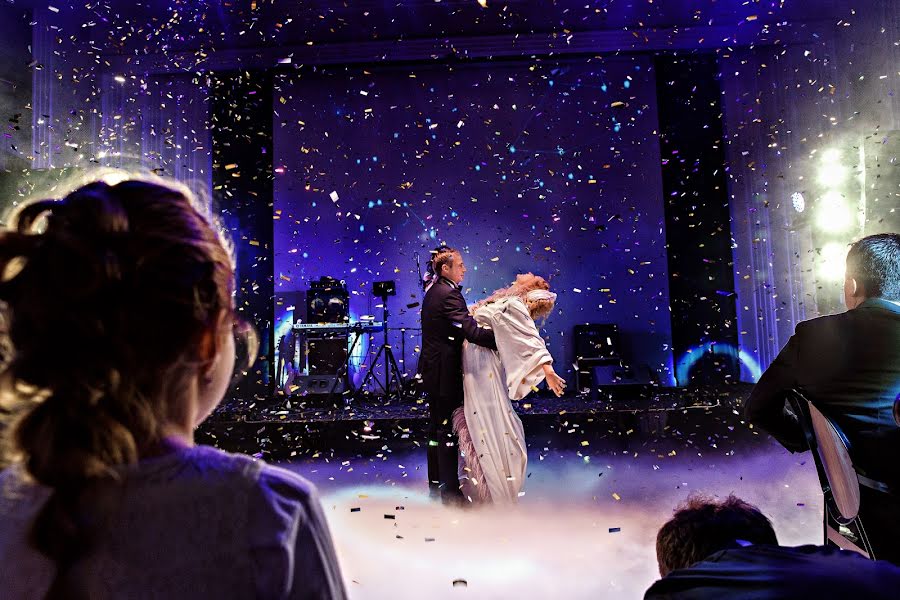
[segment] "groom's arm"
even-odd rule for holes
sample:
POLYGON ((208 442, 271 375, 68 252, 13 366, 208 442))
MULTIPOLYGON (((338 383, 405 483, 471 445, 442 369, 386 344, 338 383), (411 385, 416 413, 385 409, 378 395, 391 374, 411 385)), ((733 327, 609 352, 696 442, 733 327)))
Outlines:
POLYGON ((497 350, 494 334, 490 329, 481 327, 468 311, 460 290, 454 289, 447 296, 444 303, 444 313, 453 325, 460 328, 466 340, 472 343, 492 349, 497 350))

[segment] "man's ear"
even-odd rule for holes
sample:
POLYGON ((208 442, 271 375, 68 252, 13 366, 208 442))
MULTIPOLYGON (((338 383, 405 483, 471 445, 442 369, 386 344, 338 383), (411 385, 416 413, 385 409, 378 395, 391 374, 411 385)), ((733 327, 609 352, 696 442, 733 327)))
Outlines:
POLYGON ((851 292, 851 296, 856 297, 860 297, 865 295, 865 289, 855 278, 851 278, 850 283, 851 292))

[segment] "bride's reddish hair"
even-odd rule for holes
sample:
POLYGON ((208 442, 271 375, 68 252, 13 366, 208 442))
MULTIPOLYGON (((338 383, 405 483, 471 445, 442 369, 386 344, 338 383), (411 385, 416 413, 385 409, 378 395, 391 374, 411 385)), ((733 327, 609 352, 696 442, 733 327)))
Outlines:
POLYGON ((508 286, 495 291, 486 299, 476 303, 475 308, 500 299, 512 296, 519 297, 528 308, 533 319, 543 318, 549 315, 555 304, 552 300, 541 300, 531 301, 527 300, 527 293, 533 290, 545 290, 549 291, 550 287, 547 281, 542 277, 529 272, 517 275, 515 281, 508 286))

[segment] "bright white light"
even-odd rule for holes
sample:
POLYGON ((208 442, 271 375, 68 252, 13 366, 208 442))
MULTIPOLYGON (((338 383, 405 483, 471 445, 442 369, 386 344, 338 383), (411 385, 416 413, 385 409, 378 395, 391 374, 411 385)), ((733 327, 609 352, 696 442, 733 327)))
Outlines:
POLYGON ((125 83, 126 80, 124 76, 120 75, 118 75, 114 77, 114 79, 115 81, 121 84, 125 83))
POLYGON ((818 258, 818 271, 821 278, 831 281, 842 281, 845 275, 846 257, 848 250, 846 244, 835 242, 830 242, 823 247, 818 258))
POLYGON ((798 192, 792 193, 791 199, 792 205, 796 212, 801 213, 805 210, 805 199, 802 193, 798 192))
POLYGON ((847 201, 842 195, 835 191, 829 191, 818 200, 816 208, 816 224, 821 229, 828 232, 839 232, 846 231, 853 223, 853 214, 847 201))
POLYGON ((818 183, 825 187, 836 187, 841 185, 846 179, 848 175, 848 171, 847 167, 837 164, 827 164, 819 169, 818 178, 818 183))
POLYGON ((839 162, 841 157, 841 152, 837 149, 833 148, 824 151, 821 156, 822 161, 827 164, 835 163, 839 162))

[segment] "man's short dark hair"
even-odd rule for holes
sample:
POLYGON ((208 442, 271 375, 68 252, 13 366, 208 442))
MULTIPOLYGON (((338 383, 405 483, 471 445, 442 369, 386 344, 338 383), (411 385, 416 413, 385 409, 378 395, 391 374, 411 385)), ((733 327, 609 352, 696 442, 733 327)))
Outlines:
POLYGON ((442 273, 442 268, 445 264, 452 267, 454 262, 454 257, 459 255, 457 250, 446 246, 445 249, 436 253, 433 259, 433 268, 436 275, 441 277, 442 273))
POLYGON ((677 508, 673 518, 663 525, 657 535, 656 550, 660 573, 664 578, 670 571, 688 567, 707 558, 714 553, 734 546, 737 539, 756 544, 778 544, 776 535, 770 521, 754 506, 732 495, 720 501, 700 495, 692 495, 677 508))
POLYGON ((894 301, 900 301, 900 234, 894 233, 884 233, 867 236, 852 244, 847 256, 846 272, 848 277, 855 279, 863 288, 867 297, 876 297, 894 301))

